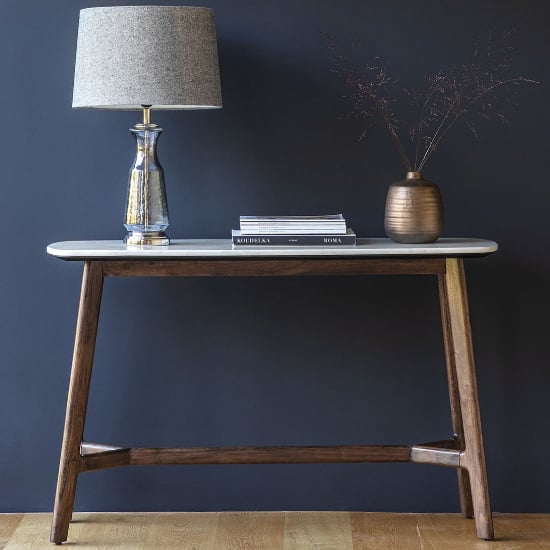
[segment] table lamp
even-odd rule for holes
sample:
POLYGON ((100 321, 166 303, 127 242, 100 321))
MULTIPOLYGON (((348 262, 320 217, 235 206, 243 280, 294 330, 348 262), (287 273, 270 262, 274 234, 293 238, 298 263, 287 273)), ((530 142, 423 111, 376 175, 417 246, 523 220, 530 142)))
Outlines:
POLYGON ((170 110, 218 108, 222 106, 214 15, 210 8, 179 6, 121 6, 81 9, 80 14, 74 81, 73 108, 143 110, 143 121, 130 129, 137 142, 136 158, 130 170, 124 225, 128 231, 124 241, 129 245, 169 245, 166 229, 169 224, 163 170, 157 159, 156 146, 162 128, 150 122, 150 109, 170 110))

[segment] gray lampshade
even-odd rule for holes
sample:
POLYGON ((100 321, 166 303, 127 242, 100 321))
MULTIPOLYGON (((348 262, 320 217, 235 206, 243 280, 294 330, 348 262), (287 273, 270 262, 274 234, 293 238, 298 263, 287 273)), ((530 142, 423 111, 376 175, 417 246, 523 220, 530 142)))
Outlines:
POLYGON ((184 109, 217 108, 222 106, 214 15, 210 8, 178 6, 122 6, 81 9, 80 14, 72 106, 76 108, 141 109, 141 105, 151 105, 153 109, 184 109))

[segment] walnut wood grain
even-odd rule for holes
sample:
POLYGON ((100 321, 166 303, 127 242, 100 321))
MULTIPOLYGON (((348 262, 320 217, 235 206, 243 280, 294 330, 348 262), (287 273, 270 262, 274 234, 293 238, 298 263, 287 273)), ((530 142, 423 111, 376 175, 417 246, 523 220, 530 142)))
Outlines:
POLYGON ((129 454, 130 448, 86 442, 82 442, 81 447, 81 451, 80 472, 90 471, 121 466, 125 466, 129 465, 129 454))
POLYGON ((130 450, 130 463, 134 465, 161 464, 289 464, 352 462, 391 462, 400 461, 405 462, 410 459, 410 448, 406 446, 341 446, 327 447, 305 446, 286 447, 240 447, 218 448, 134 449, 130 450))
MULTIPOLYGON (((463 450, 464 446, 463 423, 459 392, 456 374, 455 351, 451 327, 447 289, 445 278, 446 274, 439 274, 438 279, 440 303, 443 337, 447 372, 447 376, 452 425, 459 447, 463 450)), ((457 473, 459 490, 460 506, 462 514, 468 518, 473 518, 473 507, 469 476, 468 471, 464 468, 458 468, 457 473)))
POLYGON ((410 460, 411 450, 409 446, 401 445, 367 445, 363 446, 276 446, 173 448, 134 448, 100 452, 82 457, 82 471, 87 471, 129 465, 212 464, 294 464, 339 463, 390 462, 406 462, 410 460))
POLYGON ((80 448, 84 427, 95 346, 103 283, 102 262, 85 262, 83 276, 70 381, 63 438, 50 539, 53 543, 60 543, 66 540, 74 502, 77 478, 81 464, 80 448))
POLYGON ((478 394, 474 360, 463 259, 447 258, 446 263, 445 292, 449 315, 449 325, 452 338, 457 383, 463 424, 465 449, 461 454, 460 465, 467 469, 469 475, 475 521, 478 536, 483 539, 494 539, 494 534, 490 506, 487 476, 478 398, 478 394))
POLYGON ((79 469, 80 472, 86 472, 100 470, 110 468, 126 466, 130 465, 130 448, 122 448, 119 450, 101 452, 89 455, 85 455, 81 457, 79 469))
POLYGON ((157 260, 105 260, 104 265, 104 275, 112 277, 147 276, 309 276, 318 275, 323 276, 356 275, 440 274, 445 272, 445 258, 419 258, 403 259, 371 258, 297 259, 242 259, 222 260, 218 259, 161 261, 157 260))

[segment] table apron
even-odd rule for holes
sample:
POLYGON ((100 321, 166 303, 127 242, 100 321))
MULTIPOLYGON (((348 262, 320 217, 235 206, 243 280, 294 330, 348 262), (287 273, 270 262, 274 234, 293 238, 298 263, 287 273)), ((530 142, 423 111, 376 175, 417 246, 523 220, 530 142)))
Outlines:
POLYGON ((104 277, 150 276, 313 276, 364 275, 431 275, 444 274, 446 270, 446 257, 426 258, 363 258, 306 259, 302 258, 260 259, 201 259, 155 260, 86 260, 86 262, 101 263, 104 277))

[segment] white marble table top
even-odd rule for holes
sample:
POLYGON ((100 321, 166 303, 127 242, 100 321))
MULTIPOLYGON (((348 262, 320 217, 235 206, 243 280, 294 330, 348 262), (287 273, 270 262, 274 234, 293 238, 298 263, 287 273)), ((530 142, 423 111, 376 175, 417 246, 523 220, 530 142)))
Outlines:
POLYGON ((127 247, 121 240, 79 241, 64 241, 50 244, 47 248, 48 254, 67 260, 92 259, 146 259, 224 258, 297 257, 314 257, 407 256, 470 256, 490 254, 498 249, 497 243, 488 240, 465 238, 441 238, 433 244, 398 244, 386 238, 358 238, 356 247, 339 246, 335 247, 273 247, 250 246, 234 248, 230 239, 174 239, 169 246, 155 246, 127 247))

